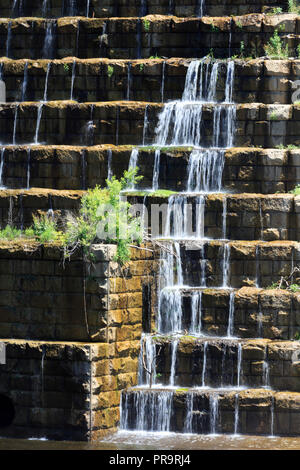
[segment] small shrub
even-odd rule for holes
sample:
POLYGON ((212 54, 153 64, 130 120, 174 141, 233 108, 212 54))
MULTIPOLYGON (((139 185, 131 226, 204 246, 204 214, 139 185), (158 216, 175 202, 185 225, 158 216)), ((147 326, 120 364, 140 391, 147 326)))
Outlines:
POLYGON ((280 37, 278 33, 278 30, 276 29, 273 36, 270 39, 268 43, 264 48, 267 56, 274 59, 281 59, 288 58, 288 45, 284 46, 280 37))
POLYGON ((295 333, 294 338, 296 341, 300 341, 300 332, 299 331, 295 333))
POLYGON ((297 4, 297 0, 288 0, 288 10, 290 13, 294 13, 298 14, 300 11, 300 6, 298 5, 297 4))
POLYGON ((288 192, 295 195, 300 195, 300 185, 298 185, 292 190, 288 192))
POLYGON ((43 215, 33 217, 33 226, 27 230, 27 236, 33 234, 36 239, 41 243, 51 242, 61 240, 63 241, 63 234, 57 230, 56 221, 51 217, 46 214, 41 214, 43 215))
POLYGON ((150 28, 150 21, 146 19, 144 19, 143 22, 145 31, 148 32, 149 32, 150 28))
POLYGON ((110 65, 108 65, 107 70, 107 74, 109 78, 111 78, 114 72, 114 67, 110 65))
POLYGON ((270 115, 270 120, 279 120, 280 118, 280 117, 274 110, 270 115))
POLYGON ((68 73, 70 69, 69 64, 65 63, 64 66, 65 73, 66 71, 68 73))
POLYGON ((283 13, 282 8, 280 7, 274 7, 266 14, 269 15, 278 15, 283 13))
POLYGON ((4 229, 0 230, 0 240, 7 240, 11 241, 21 237, 22 231, 10 225, 7 225, 4 229))

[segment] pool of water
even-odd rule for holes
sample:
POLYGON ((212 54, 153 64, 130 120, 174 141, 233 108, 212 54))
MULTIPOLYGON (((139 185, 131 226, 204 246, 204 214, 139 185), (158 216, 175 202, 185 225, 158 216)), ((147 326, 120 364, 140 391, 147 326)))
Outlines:
POLYGON ((0 450, 108 450, 300 450, 300 438, 286 437, 249 436, 217 435, 196 435, 192 434, 135 432, 120 431, 114 435, 94 443, 70 442, 61 442, 31 439, 27 440, 11 439, 0 439, 0 450))

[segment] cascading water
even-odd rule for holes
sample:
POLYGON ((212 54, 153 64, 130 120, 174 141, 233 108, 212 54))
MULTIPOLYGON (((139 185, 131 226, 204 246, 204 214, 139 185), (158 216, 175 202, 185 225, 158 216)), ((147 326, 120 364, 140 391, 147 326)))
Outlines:
POLYGON ((22 102, 26 101, 26 94, 28 82, 28 61, 26 61, 24 68, 24 75, 22 87, 22 91, 21 100, 22 102))
POLYGON ((53 59, 54 57, 54 46, 55 42, 56 26, 56 22, 52 21, 47 21, 47 25, 46 28, 44 45, 43 50, 43 58, 48 59, 53 59))
MULTIPOLYGON (((204 59, 192 61, 189 65, 182 100, 166 102, 160 114, 155 132, 155 146, 152 191, 159 189, 161 154, 161 147, 170 146, 192 147, 189 158, 185 191, 168 197, 168 208, 162 236, 159 240, 161 246, 158 301, 155 340, 151 334, 143 334, 139 363, 139 387, 147 387, 147 390, 133 390, 124 394, 122 400, 122 429, 151 430, 159 431, 169 429, 169 426, 161 426, 162 414, 169 419, 174 392, 169 387, 180 386, 179 360, 178 353, 181 337, 188 333, 203 345, 200 360, 200 387, 209 398, 209 421, 208 430, 212 434, 217 434, 219 425, 219 396, 209 384, 214 383, 220 386, 230 387, 234 390, 243 388, 246 377, 243 372, 243 349, 241 340, 234 337, 235 313, 235 291, 230 287, 231 273, 231 245, 228 241, 227 214, 227 196, 221 196, 222 212, 220 218, 220 236, 221 242, 219 260, 221 268, 220 283, 214 287, 228 290, 229 295, 227 324, 224 335, 226 339, 222 346, 222 368, 221 377, 214 378, 213 363, 214 348, 210 345, 210 339, 204 332, 203 324, 207 316, 203 306, 206 286, 212 284, 209 279, 210 265, 207 240, 204 235, 205 208, 208 193, 222 192, 222 182, 226 148, 232 147, 234 139, 236 107, 233 102, 234 72, 234 61, 225 62, 204 59), (164 382, 166 389, 156 381, 159 364, 157 338, 167 334, 169 339, 168 353, 170 368, 169 380, 164 382), (200 285, 189 285, 189 268, 184 267, 186 243, 195 243, 199 256, 198 266, 200 285), (210 124, 203 121, 205 107, 205 116, 211 115, 210 133, 206 131, 210 124), (184 299, 186 295, 189 299, 189 307, 184 299), (225 84, 222 90, 220 76, 225 84), (211 139, 206 138, 211 133, 211 139)), ((194 432, 198 402, 192 391, 186 394, 186 412, 183 428, 184 432, 194 432)), ((239 394, 235 394, 233 402, 233 431, 236 436, 239 429, 239 394)), ((143 145, 148 145, 149 109, 146 105, 144 118, 143 145)), ((131 153, 129 168, 137 168, 139 151, 136 147, 131 153)), ((163 102, 165 69, 163 62, 161 96, 163 102)), ((203 15, 203 4, 199 1, 199 15, 203 15)))

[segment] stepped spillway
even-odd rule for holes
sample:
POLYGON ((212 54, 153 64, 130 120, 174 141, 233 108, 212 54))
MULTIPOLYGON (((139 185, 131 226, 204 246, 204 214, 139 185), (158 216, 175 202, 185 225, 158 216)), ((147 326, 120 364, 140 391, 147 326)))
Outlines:
MULTIPOLYGON (((63 0, 51 1, 16 0, 0 3, 0 91, 3 99, 0 105, 0 224, 3 229, 7 223, 23 230, 31 224, 35 214, 47 213, 61 222, 69 211, 78 211, 80 199, 87 189, 105 185, 107 178, 121 177, 126 169, 138 168, 143 180, 125 190, 123 195, 142 209, 146 240, 153 242, 153 259, 141 260, 138 253, 128 268, 126 283, 120 276, 109 247, 98 255, 103 265, 97 267, 98 285, 89 287, 88 300, 94 337, 89 338, 81 317, 79 290, 83 260, 76 259, 63 281, 57 253, 40 249, 29 262, 19 247, 3 248, 0 287, 12 299, 24 285, 40 285, 48 292, 40 299, 34 290, 26 314, 5 304, 0 320, 1 335, 38 355, 29 356, 42 389, 37 392, 41 414, 50 416, 45 433, 52 438, 66 437, 56 432, 54 415, 68 424, 67 438, 82 438, 81 432, 72 428, 85 416, 84 440, 97 438, 114 429, 150 433, 283 435, 299 435, 300 378, 300 300, 299 291, 273 288, 300 265, 300 195, 289 193, 300 181, 300 96, 293 98, 299 74, 300 16, 287 12, 288 2, 280 0, 221 2, 206 0, 147 0, 122 2, 118 0, 63 0), (58 380, 64 380, 64 368, 83 382, 84 399, 63 398, 71 407, 82 406, 74 415, 60 414, 52 404, 52 378, 43 366, 59 353, 64 362, 58 380), (265 47, 276 33, 287 47, 283 59, 266 57, 265 47), (19 272, 31 273, 38 262, 43 277, 24 281, 19 272), (78 367, 70 362, 69 346, 81 357, 78 367), (65 298, 76 311, 76 320, 64 306, 65 298), (52 317, 47 309, 52 301, 58 310, 52 317), (48 291, 45 287, 47 269, 52 277, 48 291), (59 292, 58 301, 52 293, 52 282, 59 292), (44 413, 43 402, 51 403, 44 413), (33 346, 22 345, 30 338, 33 346), (45 383, 51 390, 45 394, 45 383)), ((42 435, 35 412, 26 404, 31 433, 42 435)), ((291 284, 300 285, 298 270, 292 273, 291 284)))

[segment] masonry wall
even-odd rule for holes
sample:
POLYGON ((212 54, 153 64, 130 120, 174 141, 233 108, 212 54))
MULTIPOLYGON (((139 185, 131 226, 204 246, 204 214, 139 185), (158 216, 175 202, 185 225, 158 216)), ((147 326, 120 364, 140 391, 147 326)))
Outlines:
POLYGON ((95 245, 93 266, 90 271, 78 253, 63 265, 60 249, 52 246, 42 248, 32 245, 8 243, 0 247, 1 291, 0 337, 7 345, 7 363, 0 366, 0 409, 3 402, 3 395, 10 400, 15 412, 15 417, 9 426, 3 427, 0 419, 1 436, 10 437, 46 437, 52 439, 72 439, 87 440, 96 439, 117 428, 119 419, 120 390, 137 384, 138 361, 142 324, 150 313, 151 303, 143 306, 144 294, 154 288, 154 276, 153 254, 149 251, 133 249, 130 263, 122 268, 114 260, 116 246, 95 245), (85 295, 82 287, 85 279, 85 295))

